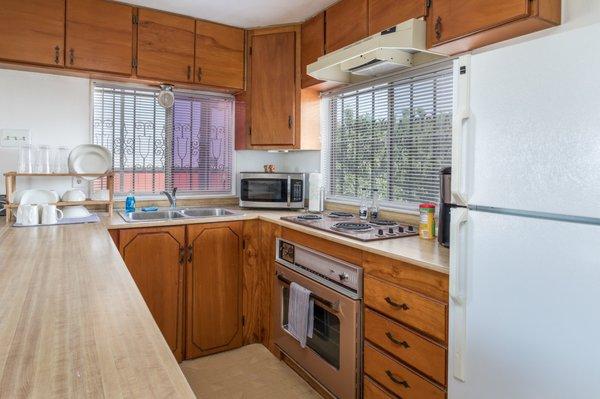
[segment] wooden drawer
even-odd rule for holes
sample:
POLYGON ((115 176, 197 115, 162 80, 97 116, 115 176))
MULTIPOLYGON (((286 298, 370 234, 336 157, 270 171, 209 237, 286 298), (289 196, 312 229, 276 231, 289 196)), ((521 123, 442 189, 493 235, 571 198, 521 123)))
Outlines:
POLYGON ((387 351, 392 355, 402 360, 443 385, 446 385, 446 349, 435 343, 418 335, 406 328, 386 318, 371 310, 366 309, 364 322, 365 330, 365 338, 387 351))
POLYGON ((388 393, 378 384, 371 379, 365 376, 363 383, 364 392, 363 399, 394 399, 394 397, 388 393))
POLYGON ((420 294, 397 286, 370 276, 364 275, 364 301, 366 305, 388 316, 413 327, 443 342, 446 342, 447 304, 431 299, 420 294))
POLYGON ((368 344, 366 343, 364 353, 364 372, 370 377, 383 386, 404 399, 445 399, 445 391, 407 368, 368 344))

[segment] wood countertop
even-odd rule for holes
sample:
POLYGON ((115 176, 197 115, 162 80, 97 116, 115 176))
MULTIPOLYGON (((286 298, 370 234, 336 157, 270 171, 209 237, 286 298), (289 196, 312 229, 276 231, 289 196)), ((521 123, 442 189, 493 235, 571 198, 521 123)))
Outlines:
POLYGON ((449 272, 449 249, 438 244, 436 240, 424 240, 416 236, 406 237, 398 239, 364 242, 332 233, 281 220, 281 216, 292 216, 299 213, 294 211, 242 210, 229 207, 229 209, 240 211, 241 215, 222 217, 216 217, 197 219, 183 219, 168 221, 132 223, 127 223, 116 213, 111 217, 104 220, 105 225, 110 229, 134 228, 217 222, 239 220, 260 219, 321 238, 369 252, 406 262, 445 274, 449 272))
POLYGON ((195 398, 193 393, 104 226, 100 224, 89 224, 32 228, 0 227, 0 348, 0 397, 62 398, 67 397, 160 397, 195 398))

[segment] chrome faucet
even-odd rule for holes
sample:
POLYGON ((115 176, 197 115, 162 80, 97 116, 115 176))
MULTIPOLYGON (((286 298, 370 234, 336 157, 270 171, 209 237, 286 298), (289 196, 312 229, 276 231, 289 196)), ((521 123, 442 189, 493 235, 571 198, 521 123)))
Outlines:
POLYGON ((167 198, 170 204, 171 209, 172 208, 176 208, 177 206, 177 200, 176 195, 177 189, 175 186, 170 194, 168 191, 162 191, 161 194, 164 194, 167 198))

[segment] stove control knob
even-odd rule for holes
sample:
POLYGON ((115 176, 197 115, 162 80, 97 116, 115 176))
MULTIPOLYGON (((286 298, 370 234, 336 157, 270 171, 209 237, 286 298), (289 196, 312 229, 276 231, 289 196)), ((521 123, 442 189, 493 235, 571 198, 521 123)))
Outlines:
POLYGON ((399 227, 399 233, 404 233, 404 227, 399 227))
POLYGON ((339 276, 340 281, 344 281, 349 279, 349 275, 346 273, 340 273, 339 276))
POLYGON ((414 231, 414 227, 409 225, 407 229, 408 229, 409 233, 410 232, 414 231))
POLYGON ((384 235, 383 229, 379 229, 377 234, 381 236, 384 235))
POLYGON ((391 226, 388 230, 389 232, 389 234, 394 234, 394 230, 391 226))

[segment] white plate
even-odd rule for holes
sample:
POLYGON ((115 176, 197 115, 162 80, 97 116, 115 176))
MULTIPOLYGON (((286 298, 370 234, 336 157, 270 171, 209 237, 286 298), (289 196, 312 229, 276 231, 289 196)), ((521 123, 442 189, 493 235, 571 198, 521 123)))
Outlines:
POLYGON ((83 218, 89 216, 90 216, 90 212, 83 206, 66 206, 62 208, 64 218, 83 218))
POLYGON ((22 204, 51 204, 59 202, 59 196, 55 191, 40 189, 31 189, 29 190, 24 190, 21 195, 19 203, 22 204))
MULTIPOLYGON (((99 145, 87 144, 85 145, 81 145, 75 148, 70 152, 68 161, 69 169, 72 173, 87 174, 101 174, 105 173, 110 169, 111 163, 111 153, 104 147, 99 145)), ((86 180, 95 180, 97 177, 82 177, 86 180)))

